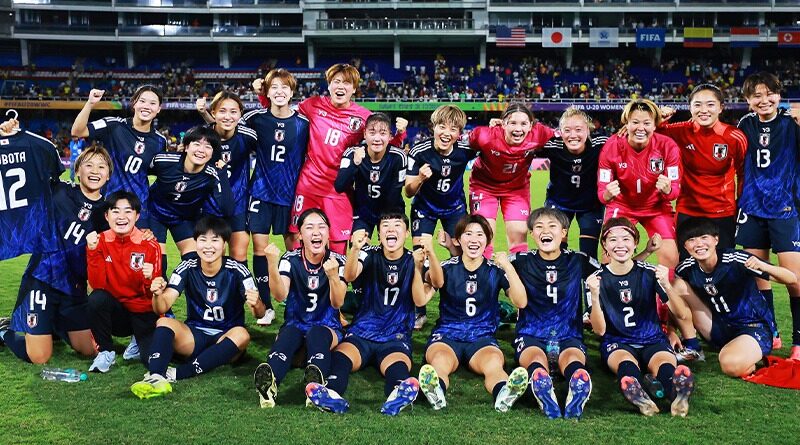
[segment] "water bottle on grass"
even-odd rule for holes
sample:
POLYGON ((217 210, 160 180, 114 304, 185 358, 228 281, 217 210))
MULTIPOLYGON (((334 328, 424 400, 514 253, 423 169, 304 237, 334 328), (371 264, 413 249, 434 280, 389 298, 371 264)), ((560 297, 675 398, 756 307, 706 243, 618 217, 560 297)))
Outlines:
POLYGON ((87 380, 87 374, 71 368, 66 369, 56 368, 43 368, 40 374, 43 380, 52 381, 60 381, 73 383, 87 380))

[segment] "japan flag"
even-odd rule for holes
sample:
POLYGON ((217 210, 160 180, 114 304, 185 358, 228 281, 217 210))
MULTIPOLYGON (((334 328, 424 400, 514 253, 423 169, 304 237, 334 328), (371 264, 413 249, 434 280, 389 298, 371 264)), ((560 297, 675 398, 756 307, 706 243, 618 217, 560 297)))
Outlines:
POLYGON ((542 28, 542 46, 545 47, 564 48, 571 47, 571 28, 565 27, 561 27, 557 28, 542 28))

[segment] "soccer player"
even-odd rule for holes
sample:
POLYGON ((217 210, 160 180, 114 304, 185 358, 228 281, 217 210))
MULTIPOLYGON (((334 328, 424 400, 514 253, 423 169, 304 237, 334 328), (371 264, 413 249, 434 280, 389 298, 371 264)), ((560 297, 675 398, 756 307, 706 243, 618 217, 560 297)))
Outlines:
POLYGON ((586 348, 583 342, 582 313, 583 281, 599 269, 599 262, 584 253, 562 249, 562 241, 568 237, 570 218, 560 210, 544 207, 534 211, 528 219, 528 226, 539 249, 515 254, 510 260, 525 287, 528 303, 520 307, 519 319, 516 324, 516 362, 527 371, 533 395, 548 418, 560 418, 562 413, 555 395, 550 374, 558 370, 568 379, 568 392, 564 409, 564 418, 580 418, 585 404, 591 395, 592 383, 586 367, 586 348))
MULTIPOLYGON (((469 141, 470 147, 480 154, 473 165, 469 183, 470 208, 472 213, 485 216, 495 231, 498 208, 501 207, 510 253, 519 252, 527 250, 526 232, 526 220, 530 212, 530 166, 534 156, 534 151, 542 148, 554 134, 553 130, 538 122, 534 123, 534 116, 528 107, 520 103, 511 103, 501 115, 502 126, 498 127, 476 127, 470 132, 469 141)), ((486 257, 490 259, 494 246, 488 245, 485 252, 486 257)))
POLYGON ((83 138, 88 137, 101 143, 110 152, 114 164, 113 169, 116 173, 111 177, 105 191, 107 195, 120 190, 131 191, 139 197, 143 207, 138 227, 149 228, 149 185, 147 169, 155 155, 165 150, 167 142, 163 135, 157 132, 152 124, 160 111, 163 97, 161 92, 152 85, 143 85, 136 90, 130 101, 133 114, 133 118, 106 117, 89 123, 89 118, 93 109, 101 100, 105 91, 96 89, 90 90, 88 100, 75 119, 71 131, 72 136, 83 138))
MULTIPOLYGON (((551 138, 536 155, 550 160, 550 181, 547 187, 546 197, 544 206, 560 210, 565 213, 569 221, 575 219, 580 228, 579 250, 592 258, 596 258, 598 253, 598 240, 603 219, 603 206, 597 199, 597 171, 600 152, 608 138, 601 136, 590 138, 590 132, 593 127, 592 119, 584 112, 570 106, 561 116, 559 120, 560 135, 551 138)), ((565 249, 568 238, 563 236, 565 249)))
POLYGON ((374 113, 367 118, 364 134, 366 144, 348 148, 341 161, 340 168, 334 186, 338 193, 352 192, 354 196, 354 212, 352 232, 364 231, 370 238, 382 214, 392 212, 405 213, 405 203, 402 196, 402 191, 405 181, 407 165, 406 153, 400 148, 389 145, 391 137, 391 119, 386 113, 374 113))
MULTIPOLYGON (((713 219, 719 228, 719 248, 733 248, 735 244, 737 183, 742 186, 744 161, 747 144, 746 136, 734 126, 720 122, 719 117, 723 110, 723 96, 719 88, 710 84, 702 84, 694 88, 689 96, 689 108, 692 120, 675 123, 666 123, 674 114, 675 110, 669 107, 660 107, 665 121, 655 130, 672 138, 681 149, 682 178, 680 194, 677 201, 677 225, 691 217, 704 217, 713 219)), ((681 259, 689 255, 680 244, 681 259)))
POLYGON ((269 267, 271 295, 278 301, 286 301, 284 323, 279 331, 266 363, 262 363, 255 369, 254 380, 262 408, 273 408, 280 384, 290 368, 292 357, 305 344, 307 364, 304 375, 305 387, 312 382, 324 383, 324 377, 330 373, 330 351, 336 347, 342 336, 339 309, 343 304, 347 286, 342 274, 346 258, 328 249, 330 226, 328 218, 321 209, 309 209, 301 214, 298 220, 301 248, 287 252, 281 258, 276 244, 270 243, 265 250, 269 267))
MULTIPOLYGON (((270 298, 268 266, 264 251, 269 243, 269 233, 283 235, 286 251, 294 250, 294 235, 289 232, 290 214, 298 178, 305 156, 309 133, 308 118, 290 108, 291 100, 297 85, 295 77, 285 69, 272 69, 263 80, 269 102, 268 108, 250 111, 243 116, 244 123, 255 131, 258 138, 258 146, 256 150, 256 162, 250 185, 251 198, 248 210, 248 228, 253 238, 253 270, 260 294, 267 307, 265 315, 256 322, 260 325, 270 325, 276 316, 270 298)), ((259 92, 263 83, 259 82, 254 88, 259 92)))
POLYGON ((141 351, 148 351, 151 336, 159 315, 153 311, 150 287, 154 277, 161 275, 161 249, 156 239, 144 241, 142 231, 135 226, 141 211, 141 202, 133 192, 119 191, 107 196, 105 217, 110 229, 100 233, 92 232, 86 235, 88 281, 93 290, 88 297, 88 313, 93 336, 98 346, 98 354, 88 371, 108 372, 116 359, 112 336, 135 336, 141 351))
POLYGON ((197 254, 191 254, 178 265, 167 283, 162 277, 155 278, 151 284, 153 295, 152 305, 155 313, 164 313, 173 306, 181 293, 185 293, 187 302, 187 318, 185 323, 173 318, 161 317, 155 329, 147 362, 148 373, 143 380, 132 385, 130 390, 141 399, 162 396, 172 391, 172 382, 204 374, 224 364, 235 361, 245 350, 251 338, 244 326, 244 306, 248 307, 256 318, 264 315, 265 307, 259 296, 253 277, 244 265, 230 257, 224 256, 226 244, 231 237, 231 228, 225 220, 207 214, 196 223, 193 236, 197 246, 197 254), (174 354, 187 358, 186 362, 176 368, 167 367, 174 354))
POLYGON ((431 267, 425 280, 440 291, 440 317, 431 334, 425 353, 426 364, 421 369, 419 375, 420 387, 435 411, 447 406, 445 395, 450 382, 449 375, 456 371, 460 365, 466 365, 469 370, 484 377, 484 387, 493 396, 495 410, 506 413, 527 388, 528 378, 525 368, 515 368, 509 376, 504 370, 504 357, 495 337, 499 316, 499 291, 503 290, 515 306, 524 308, 526 301, 525 289, 504 251, 495 255, 496 263, 484 258, 484 251, 492 238, 491 228, 487 220, 479 215, 466 215, 457 223, 454 233, 455 244, 463 253, 443 262, 441 268, 431 267))
POLYGON ((87 271, 85 234, 109 229, 103 217, 103 200, 100 192, 112 173, 112 162, 109 154, 103 147, 91 146, 83 151, 76 159, 73 166, 79 180, 78 184, 57 181, 52 183, 54 222, 60 236, 59 251, 33 254, 21 281, 16 307, 12 316, 11 329, 6 332, 0 332, 0 338, 19 359, 37 364, 46 363, 52 355, 54 331, 59 336, 68 336, 70 346, 80 354, 91 357, 96 353, 87 316, 87 271))
MULTIPOLYGON (((745 156, 743 190, 738 202, 739 208, 736 242, 748 252, 768 262, 770 246, 777 255, 779 265, 788 269, 796 275, 800 275, 800 226, 796 205, 798 198, 798 149, 800 145, 800 127, 795 123, 786 109, 778 107, 783 87, 778 78, 773 74, 761 72, 746 77, 742 90, 752 112, 741 119, 738 126, 748 138, 748 150, 745 156)), ((787 284, 792 318, 792 346, 790 358, 800 360, 800 283, 787 284)), ((759 279, 759 286, 774 314, 772 292, 767 281, 759 279)), ((776 341, 775 348, 780 347, 780 342, 776 341)))
POLYGON ((689 308, 671 286, 667 267, 661 265, 655 266, 632 259, 639 239, 638 231, 633 223, 626 218, 611 217, 604 225, 601 234, 601 244, 610 261, 599 271, 587 278, 586 285, 591 294, 591 319, 593 331, 601 337, 600 351, 602 360, 612 372, 617 374, 624 397, 646 416, 651 416, 659 412, 659 408, 641 387, 642 369, 648 369, 663 386, 664 393, 671 401, 671 412, 673 416, 686 416, 689 408, 688 400, 694 388, 694 378, 689 368, 684 365, 676 366, 676 358, 661 325, 657 312, 655 293, 678 319, 689 318, 689 308))
POLYGON ((461 134, 466 124, 466 114, 454 105, 442 105, 431 114, 431 124, 433 128, 433 137, 417 143, 409 153, 408 170, 404 189, 408 197, 413 197, 411 210, 412 240, 415 245, 420 244, 422 236, 432 235, 436 225, 440 219, 445 233, 445 242, 452 255, 459 255, 458 249, 453 244, 451 239, 455 233, 455 226, 467 212, 463 183, 463 175, 468 163, 477 156, 477 152, 471 150, 468 144, 459 140, 461 134))
MULTIPOLYGON (((230 240, 228 244, 232 258, 247 266, 247 253, 249 241, 249 236, 246 225, 249 194, 247 189, 250 176, 250 153, 255 151, 257 146, 257 136, 255 131, 239 123, 243 113, 244 106, 239 96, 227 91, 221 91, 215 95, 211 103, 211 115, 214 119, 213 127, 220 139, 220 150, 214 153, 212 158, 215 162, 221 159, 225 166, 220 170, 227 175, 233 197, 233 214, 227 219, 232 231, 230 240)), ((223 205, 212 199, 207 201, 204 210, 208 213, 223 217, 223 205)))
POLYGON ((678 235, 681 243, 691 255, 678 266, 673 287, 686 301, 693 313, 692 319, 698 331, 716 347, 720 349, 719 360, 722 371, 731 377, 742 377, 754 372, 758 362, 772 350, 772 343, 774 316, 764 297, 757 287, 756 278, 769 279, 788 285, 796 283, 797 277, 786 268, 771 265, 744 251, 719 247, 720 232, 715 220, 706 218, 691 218, 678 225, 678 235))
POLYGON ((354 232, 344 269, 345 281, 359 283, 354 285, 363 296, 361 304, 353 322, 343 340, 333 353, 330 375, 326 386, 319 383, 310 383, 305 392, 313 404, 322 410, 338 413, 346 412, 350 404, 342 397, 347 388, 350 373, 373 364, 385 378, 384 392, 387 399, 380 412, 394 416, 415 401, 419 388, 419 383, 409 372, 412 366, 411 349, 411 335, 413 330, 415 305, 426 304, 423 282, 423 262, 427 254, 431 263, 438 263, 428 237, 426 248, 417 248, 413 254, 403 247, 409 231, 408 219, 404 213, 385 213, 379 218, 378 229, 380 246, 366 246, 369 236, 364 230, 354 232))
POLYGON ((155 156, 148 170, 156 179, 150 189, 150 199, 151 227, 163 250, 169 229, 181 255, 195 250, 194 239, 192 238, 195 222, 200 218, 203 206, 210 198, 220 205, 224 216, 231 216, 234 210, 234 202, 227 173, 210 164, 214 152, 220 151, 220 137, 213 129, 203 126, 190 128, 185 134, 182 141, 185 151, 181 153, 162 153, 155 156))

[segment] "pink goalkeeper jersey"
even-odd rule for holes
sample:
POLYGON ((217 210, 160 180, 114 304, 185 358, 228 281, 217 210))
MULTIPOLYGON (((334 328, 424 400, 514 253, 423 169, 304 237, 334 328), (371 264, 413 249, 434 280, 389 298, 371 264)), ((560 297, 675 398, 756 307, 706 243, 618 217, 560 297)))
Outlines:
POLYGON ((297 190, 303 193, 324 196, 341 195, 335 192, 334 184, 339 168, 342 155, 347 148, 358 144, 362 141, 365 123, 371 112, 365 108, 352 102, 347 108, 339 109, 333 106, 329 97, 315 96, 302 101, 299 106, 300 113, 307 117, 310 124, 307 157, 298 179, 297 190))
POLYGON ((505 140, 504 130, 501 126, 489 127, 481 126, 474 129, 470 132, 469 143, 471 148, 480 154, 473 166, 470 184, 494 194, 501 194, 515 190, 528 188, 530 175, 529 169, 536 150, 541 149, 554 134, 554 130, 540 123, 536 123, 528 135, 520 145, 516 146, 509 145, 505 140))
POLYGON ((679 148, 675 142, 667 136, 655 133, 648 144, 641 152, 635 152, 626 139, 615 135, 609 137, 600 154, 598 170, 598 196, 601 202, 608 183, 618 179, 621 192, 617 197, 604 204, 609 208, 618 208, 623 212, 633 216, 645 217, 672 213, 672 200, 676 199, 680 191, 681 166, 679 148), (657 179, 660 174, 667 176, 671 183, 671 192, 666 195, 658 191, 655 186, 657 179))

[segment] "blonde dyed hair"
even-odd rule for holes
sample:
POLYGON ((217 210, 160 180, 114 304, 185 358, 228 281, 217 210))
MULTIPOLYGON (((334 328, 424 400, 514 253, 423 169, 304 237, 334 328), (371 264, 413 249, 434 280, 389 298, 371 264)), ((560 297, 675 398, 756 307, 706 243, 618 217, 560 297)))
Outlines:
POLYGON ((568 107, 562 114, 559 120, 559 128, 563 128, 567 120, 574 117, 578 117, 585 121, 588 127, 589 131, 595 130, 595 127, 592 118, 585 112, 575 107, 568 107))
POLYGON ((270 70, 264 78, 262 89, 264 92, 268 91, 271 84, 275 79, 281 79, 284 84, 288 85, 293 93, 296 91, 297 81, 295 77, 288 70, 281 68, 270 70))
POLYGON ((642 111, 650 115, 653 119, 656 126, 660 125, 663 121, 663 117, 659 108, 654 102, 648 99, 633 99, 625 106, 621 116, 621 123, 626 126, 629 121, 631 114, 635 111, 642 111))
POLYGON ((340 73, 343 77, 344 81, 350 83, 357 88, 360 80, 359 70, 350 64, 340 63, 331 66, 326 70, 325 75, 326 81, 330 84, 335 76, 340 73))
POLYGON ((442 105, 435 110, 431 115, 431 123, 434 127, 440 124, 447 125, 453 125, 457 127, 461 130, 465 128, 467 120, 466 114, 461 109, 454 105, 442 105))

